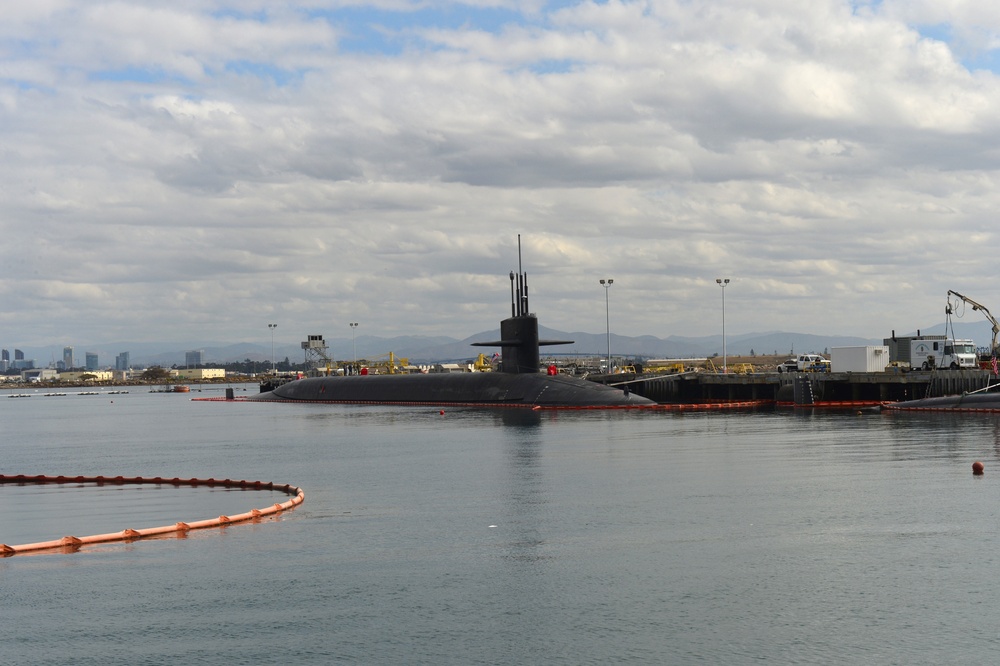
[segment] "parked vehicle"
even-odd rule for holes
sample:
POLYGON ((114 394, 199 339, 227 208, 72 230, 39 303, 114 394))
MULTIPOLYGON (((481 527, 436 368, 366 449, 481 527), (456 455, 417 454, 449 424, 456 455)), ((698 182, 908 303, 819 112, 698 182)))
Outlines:
POLYGON ((911 369, 931 370, 936 368, 951 369, 978 368, 978 363, 974 341, 967 339, 917 339, 911 341, 910 365, 911 369))
POLYGON ((787 360, 782 362, 777 365, 777 370, 779 373, 786 372, 796 372, 798 369, 797 358, 791 358, 787 360))
POLYGON ((822 356, 817 354, 800 354, 797 359, 797 369, 801 372, 829 372, 831 367, 830 361, 822 356))

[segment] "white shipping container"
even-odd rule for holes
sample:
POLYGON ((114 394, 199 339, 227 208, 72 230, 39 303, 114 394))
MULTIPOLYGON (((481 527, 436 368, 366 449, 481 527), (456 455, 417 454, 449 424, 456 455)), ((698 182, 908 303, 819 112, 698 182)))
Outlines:
POLYGON ((831 372, 884 372, 889 362, 889 346, 873 346, 835 347, 830 349, 831 372))

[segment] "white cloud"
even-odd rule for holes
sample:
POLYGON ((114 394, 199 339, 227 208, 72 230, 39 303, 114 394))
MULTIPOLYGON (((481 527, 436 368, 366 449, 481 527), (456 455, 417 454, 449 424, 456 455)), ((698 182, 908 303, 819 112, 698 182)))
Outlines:
POLYGON ((600 331, 604 298, 596 278, 614 277, 614 331, 624 334, 697 335, 718 332, 718 276, 730 276, 726 324, 731 332, 778 329, 876 336, 937 323, 947 289, 967 291, 983 303, 1000 302, 992 258, 1000 250, 993 220, 998 201, 1000 87, 993 71, 967 69, 958 51, 1000 23, 987 13, 977 29, 968 3, 893 3, 853 8, 848 2, 587 2, 548 12, 539 4, 385 5, 364 26, 370 30, 395 10, 413 18, 412 28, 385 25, 380 35, 403 46, 398 52, 346 48, 358 27, 332 3, 186 2, 168 4, 39 2, 6 14, 0 33, 0 230, 14 258, 0 265, 0 341, 4 346, 131 339, 265 339, 269 321, 290 338, 316 332, 346 336, 344 321, 363 321, 369 334, 423 333, 462 336, 495 327, 508 310, 508 271, 517 267, 516 234, 521 233, 533 305, 546 327, 600 331), (502 26, 475 20, 478 6, 521 11, 520 20, 502 26), (948 22, 961 44, 938 41, 919 28, 948 22), (447 16, 459 8, 473 18, 462 28, 447 16))

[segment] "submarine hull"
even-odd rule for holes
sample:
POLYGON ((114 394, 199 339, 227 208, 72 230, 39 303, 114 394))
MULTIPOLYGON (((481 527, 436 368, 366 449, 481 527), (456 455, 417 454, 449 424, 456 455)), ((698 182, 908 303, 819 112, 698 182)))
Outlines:
POLYGON ((884 409, 896 411, 971 411, 1000 412, 1000 395, 981 393, 935 397, 887 404, 883 405, 884 409))
POLYGON ((383 375, 356 375, 344 377, 321 377, 300 379, 280 386, 271 391, 254 396, 249 400, 264 401, 352 403, 357 404, 409 404, 544 407, 634 407, 655 405, 653 401, 615 388, 564 375, 489 373, 383 375))

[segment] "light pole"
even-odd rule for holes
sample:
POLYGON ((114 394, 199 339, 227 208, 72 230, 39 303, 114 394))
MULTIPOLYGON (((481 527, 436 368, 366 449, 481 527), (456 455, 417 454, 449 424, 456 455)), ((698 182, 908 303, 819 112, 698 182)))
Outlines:
POLYGON ((352 332, 352 342, 354 358, 354 363, 356 367, 357 364, 356 342, 355 331, 358 326, 358 322, 352 322, 348 324, 350 325, 352 332))
POLYGON ((611 351, 610 342, 610 330, 609 307, 609 290, 613 283, 613 279, 609 278, 607 279, 600 279, 600 284, 605 287, 606 295, 606 322, 607 344, 607 360, 608 366, 607 371, 609 375, 612 371, 611 351))
POLYGON ((727 358, 726 341, 725 318, 725 288, 730 282, 730 278, 717 278, 716 281, 722 288, 722 326, 723 348, 723 354, 724 358, 723 365, 723 373, 727 375, 727 358))
POLYGON ((272 374, 276 374, 275 368, 274 351, 274 330, 277 326, 277 323, 269 323, 268 326, 271 332, 272 360, 272 374))

